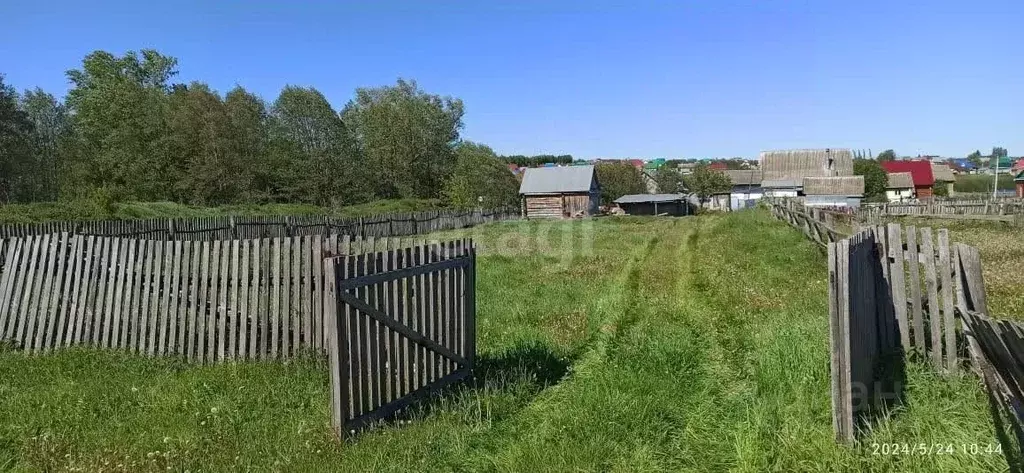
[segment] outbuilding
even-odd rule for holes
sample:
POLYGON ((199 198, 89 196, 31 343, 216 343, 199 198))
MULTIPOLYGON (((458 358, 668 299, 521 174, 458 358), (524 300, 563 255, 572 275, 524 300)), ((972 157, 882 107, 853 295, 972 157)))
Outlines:
POLYGON ((1019 198, 1024 198, 1024 170, 1017 173, 1014 180, 1015 184, 1016 192, 1016 196, 1019 198))
POLYGON ((880 163, 887 173, 908 172, 912 175, 916 198, 920 200, 929 200, 933 195, 933 188, 935 181, 932 165, 929 161, 921 160, 895 160, 880 163))
POLYGON ((731 179, 732 187, 730 194, 730 206, 732 210, 737 210, 745 208, 754 207, 757 201, 761 199, 764 195, 762 187, 761 170, 757 169, 750 170, 728 170, 723 172, 731 179))
POLYGON ((887 174, 888 179, 886 193, 887 198, 889 202, 904 202, 914 200, 914 187, 912 175, 908 172, 895 172, 887 174))
POLYGON ((577 166, 530 168, 525 171, 520 189, 522 200, 522 211, 524 218, 569 218, 597 214, 600 197, 600 188, 593 165, 577 166))
POLYGON ((855 208, 859 207, 864 194, 864 176, 838 176, 836 177, 806 177, 803 181, 803 190, 806 207, 848 207, 855 208))
POLYGON ((687 198, 684 194, 634 194, 630 195, 624 195, 613 202, 628 215, 663 215, 677 216, 690 215, 690 211, 687 198))

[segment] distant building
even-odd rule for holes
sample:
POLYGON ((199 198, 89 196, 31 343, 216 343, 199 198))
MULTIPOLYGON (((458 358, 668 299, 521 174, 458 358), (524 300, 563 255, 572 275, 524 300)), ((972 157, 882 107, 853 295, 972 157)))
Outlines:
POLYGON ((567 218, 597 214, 600 197, 600 186, 597 179, 594 166, 569 166, 565 167, 552 167, 528 168, 524 174, 519 193, 523 199, 523 218, 567 218))
POLYGON ((809 207, 849 207, 854 208, 859 207, 864 194, 864 176, 835 176, 833 177, 806 177, 803 181, 803 193, 805 197, 805 205, 809 207))
POLYGON ((1019 198, 1024 198, 1024 170, 1020 170, 1016 175, 1014 180, 1015 184, 1016 192, 1016 196, 1019 198))
POLYGON ((935 163, 931 163, 933 176, 936 183, 937 184, 946 186, 946 195, 953 195, 956 178, 951 168, 946 163, 935 163))
POLYGON ((761 199, 764 195, 764 191, 761 186, 761 171, 757 169, 752 170, 727 170, 723 172, 729 177, 732 182, 732 188, 730 194, 730 209, 735 210, 756 206, 756 201, 761 199))
POLYGON ((802 189, 803 183, 803 179, 779 179, 773 180, 763 179, 761 185, 764 197, 797 197, 802 189))
POLYGON ((920 200, 925 200, 930 199, 933 195, 933 187, 935 183, 931 162, 922 160, 909 160, 905 161, 885 161, 880 164, 887 173, 908 172, 912 175, 916 198, 920 200))
POLYGON ((710 169, 714 170, 723 171, 727 170, 727 167, 726 163, 720 162, 714 162, 709 165, 710 169))
POLYGON ((888 173, 888 182, 886 191, 886 195, 889 202, 904 202, 914 200, 914 187, 912 175, 908 172, 896 172, 894 173, 888 173))
POLYGON ((852 152, 848 149, 830 149, 807 149, 772 151, 765 151, 760 154, 760 167, 763 179, 767 181, 791 180, 800 181, 807 177, 820 177, 853 176, 853 161, 852 152))

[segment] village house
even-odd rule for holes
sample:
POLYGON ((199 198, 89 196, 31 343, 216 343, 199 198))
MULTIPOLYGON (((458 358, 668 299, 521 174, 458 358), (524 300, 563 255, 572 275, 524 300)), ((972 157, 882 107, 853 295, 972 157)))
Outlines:
POLYGON ((888 179, 886 192, 886 196, 889 202, 906 202, 914 199, 914 187, 912 175, 908 172, 887 173, 888 179))
POLYGON ((522 200, 522 213, 524 218, 567 218, 592 215, 597 213, 600 200, 600 188, 593 165, 580 166, 530 168, 525 171, 520 189, 522 200))
POLYGON ((918 200, 928 200, 932 198, 935 180, 931 163, 923 160, 895 160, 882 162, 881 165, 887 173, 909 172, 912 176, 914 186, 915 196, 918 200))
POLYGON ((1019 198, 1024 198, 1024 169, 1023 169, 1017 173, 1014 180, 1015 184, 1016 192, 1016 196, 1019 198))
POLYGON ((796 197, 802 190, 804 179, 808 177, 820 177, 853 176, 853 155, 849 149, 828 149, 807 149, 768 151, 760 153, 760 166, 763 192, 765 196, 780 197, 796 197))
POLYGON ((864 176, 836 176, 834 177, 805 177, 803 181, 803 192, 805 196, 805 206, 810 207, 849 207, 854 208, 859 207, 864 194, 864 176))

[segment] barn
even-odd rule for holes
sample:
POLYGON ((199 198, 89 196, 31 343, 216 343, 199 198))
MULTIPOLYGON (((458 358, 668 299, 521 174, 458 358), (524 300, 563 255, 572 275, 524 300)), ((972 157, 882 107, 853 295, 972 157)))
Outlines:
POLYGON ((522 200, 522 210, 524 218, 567 218, 597 214, 600 197, 600 186, 597 179, 594 165, 579 166, 530 168, 525 171, 520 189, 522 200))
POLYGON ((853 176, 853 163, 852 152, 848 149, 827 149, 806 149, 771 151, 762 152, 759 158, 763 181, 801 181, 807 177, 853 176))

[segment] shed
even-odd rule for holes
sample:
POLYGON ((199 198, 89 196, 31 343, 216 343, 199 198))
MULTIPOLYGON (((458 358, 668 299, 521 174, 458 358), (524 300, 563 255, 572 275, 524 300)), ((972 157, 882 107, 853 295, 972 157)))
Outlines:
POLYGON ((805 177, 803 183, 803 192, 805 196, 805 205, 809 207, 859 207, 861 199, 863 198, 865 185, 863 176, 838 176, 834 177, 805 177))
POLYGON ((623 196, 613 201, 629 215, 654 215, 665 214, 673 216, 690 215, 690 211, 686 196, 683 194, 634 194, 623 196))
POLYGON ((932 188, 935 182, 932 165, 929 161, 921 160, 901 160, 897 161, 885 161, 880 164, 887 173, 905 172, 909 172, 912 176, 915 192, 915 196, 919 199, 930 199, 933 194, 932 188))
POLYGON ((952 169, 946 163, 932 163, 932 171, 936 184, 940 184, 946 186, 946 195, 953 195, 954 191, 954 186, 956 179, 952 169))
POLYGON ((887 185, 886 194, 889 202, 902 202, 914 199, 914 186, 911 173, 907 172, 887 173, 887 185))
POLYGON ((588 215, 597 213, 600 197, 600 188, 593 165, 581 166, 529 168, 524 174, 520 189, 520 193, 523 198, 523 218, 564 218, 588 215))
POLYGON ((763 179, 768 181, 785 180, 795 180, 799 181, 807 177, 853 176, 853 155, 849 149, 844 149, 824 148, 826 149, 804 149, 769 151, 761 152, 759 161, 763 179))
POLYGON ((736 210, 744 208, 753 207, 764 195, 764 191, 762 187, 761 170, 757 169, 750 170, 732 170, 722 171, 732 180, 732 187, 730 195, 730 205, 731 209, 736 210))
POLYGON ((803 181, 794 179, 782 179, 770 180, 766 179, 762 181, 761 186, 765 196, 772 197, 797 197, 803 185, 803 181))

